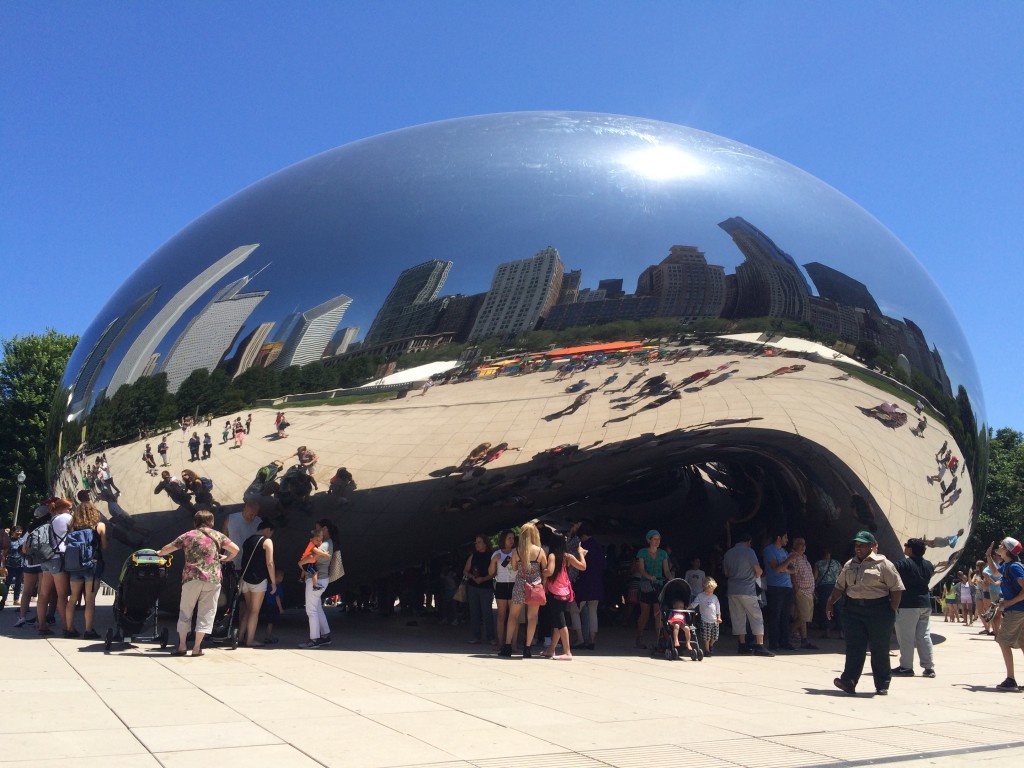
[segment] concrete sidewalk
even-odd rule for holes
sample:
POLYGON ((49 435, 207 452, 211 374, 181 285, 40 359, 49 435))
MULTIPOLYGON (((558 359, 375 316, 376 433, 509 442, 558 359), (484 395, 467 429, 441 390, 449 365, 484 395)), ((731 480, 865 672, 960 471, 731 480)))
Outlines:
MULTIPOLYGON (((304 615, 292 614, 277 646, 231 651, 210 646, 202 658, 173 658, 153 644, 104 653, 102 642, 39 638, 34 628, 13 628, 16 610, 0 612, 0 686, 3 692, 1 764, 87 768, 215 765, 219 767, 378 766, 599 768, 680 765, 710 768, 904 764, 956 766, 1024 758, 1024 738, 1016 733, 1024 711, 1024 694, 998 692, 992 687, 1004 677, 999 652, 992 639, 960 625, 935 623, 937 679, 896 678, 888 697, 874 697, 869 676, 861 682, 866 693, 851 698, 832 687, 842 661, 840 641, 822 641, 822 652, 795 652, 768 659, 735 656, 732 639, 724 641, 721 654, 702 662, 654 660, 633 649, 631 629, 603 628, 597 652, 578 651, 573 662, 497 658, 484 646, 467 645, 466 627, 438 626, 434 619, 330 612, 334 646, 305 652, 294 647, 304 636, 304 615)), ((97 629, 108 627, 109 607, 98 608, 97 629)))

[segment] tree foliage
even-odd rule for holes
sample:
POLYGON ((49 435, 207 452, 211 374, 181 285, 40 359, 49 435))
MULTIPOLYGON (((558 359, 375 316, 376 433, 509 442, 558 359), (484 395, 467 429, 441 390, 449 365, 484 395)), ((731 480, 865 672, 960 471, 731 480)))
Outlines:
POLYGON ((1019 539, 1024 538, 1024 434, 1011 428, 1002 428, 989 435, 989 460, 986 486, 979 513, 969 542, 960 561, 960 567, 965 569, 983 557, 989 543, 1010 536, 1019 539))
POLYGON ((3 505, 2 517, 7 518, 12 514, 17 490, 16 476, 20 469, 26 476, 23 503, 46 496, 49 487, 44 466, 48 424, 56 395, 68 360, 78 340, 77 336, 67 336, 49 328, 45 333, 2 340, 3 358, 0 362, 0 501, 3 505))

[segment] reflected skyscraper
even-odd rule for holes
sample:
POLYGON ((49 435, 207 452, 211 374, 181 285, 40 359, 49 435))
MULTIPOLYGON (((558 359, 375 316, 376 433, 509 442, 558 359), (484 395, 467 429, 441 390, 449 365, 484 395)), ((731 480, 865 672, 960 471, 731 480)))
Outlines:
POLYGON ((529 259, 500 264, 494 274, 491 285, 471 334, 472 339, 493 336, 509 337, 534 329, 541 318, 546 318, 550 310, 555 304, 560 293, 564 268, 558 252, 554 247, 548 247, 529 259))
POLYGON ((401 274, 378 312, 367 333, 364 344, 369 346, 397 339, 429 332, 435 323, 441 305, 432 303, 443 285, 452 265, 451 261, 431 260, 405 270, 401 274))
POLYGON ((272 365, 277 369, 283 369, 293 365, 301 365, 321 359, 333 335, 338 324, 352 301, 350 297, 342 294, 296 316, 290 317, 286 323, 291 329, 278 357, 272 365))
POLYGON ((704 253, 694 246, 675 245, 671 247, 669 255, 659 264, 647 268, 639 275, 636 296, 651 296, 657 299, 656 317, 679 317, 685 320, 694 320, 720 317, 725 301, 724 267, 716 265, 708 265, 704 253))
POLYGON ((865 284, 829 266, 816 262, 811 262, 803 266, 811 278, 821 298, 832 300, 837 303, 866 310, 878 315, 882 313, 870 291, 865 284))
POLYGON ((240 342, 233 361, 230 367, 233 378, 236 378, 254 365, 260 351, 274 326, 274 322, 265 322, 258 326, 240 342))
POLYGON ((810 319, 809 304, 810 288, 792 257, 781 249, 759 229, 740 217, 733 217, 719 223, 720 227, 729 234, 745 257, 745 261, 736 268, 737 290, 735 317, 776 317, 800 321, 810 319))
POLYGON ((106 390, 108 397, 113 395, 122 385, 133 383, 142 375, 152 355, 167 333, 192 305, 221 278, 248 258, 259 245, 259 243, 236 248, 212 264, 192 279, 162 306, 160 310, 135 339, 117 367, 106 390))
POLYGON ((359 326, 348 326, 337 331, 329 343, 324 356, 341 355, 346 353, 358 334, 359 330, 359 326))
POLYGON ((144 294, 134 302, 120 315, 107 326, 90 352, 73 386, 72 397, 69 406, 69 412, 77 413, 89 406, 95 395, 94 391, 99 377, 106 363, 112 354, 116 346, 133 325, 142 313, 148 309, 159 291, 159 286, 144 294))
POLYGON ((246 276, 224 287, 214 297, 188 324, 176 340, 164 360, 162 371, 167 374, 168 391, 174 393, 191 372, 200 369, 213 370, 234 341, 249 316, 260 302, 268 295, 269 291, 241 293, 251 278, 246 276))

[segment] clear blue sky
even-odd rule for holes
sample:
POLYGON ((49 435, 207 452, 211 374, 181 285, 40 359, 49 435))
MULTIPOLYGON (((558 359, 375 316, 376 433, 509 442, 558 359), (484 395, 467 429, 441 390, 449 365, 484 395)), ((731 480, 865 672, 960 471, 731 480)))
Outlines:
POLYGON ((0 338, 55 329, 79 334, 129 273, 162 243, 216 203, 272 172, 331 147, 397 128, 450 117, 517 110, 566 109, 630 114, 679 123, 733 138, 778 156, 831 184, 870 211, 916 254, 947 296, 972 346, 983 384, 989 424, 1024 429, 1024 401, 1019 392, 1024 366, 1019 350, 1024 256, 1024 3, 609 2, 171 3, 8 3, 0 4, 0 243, 5 281, 0 306, 0 338))

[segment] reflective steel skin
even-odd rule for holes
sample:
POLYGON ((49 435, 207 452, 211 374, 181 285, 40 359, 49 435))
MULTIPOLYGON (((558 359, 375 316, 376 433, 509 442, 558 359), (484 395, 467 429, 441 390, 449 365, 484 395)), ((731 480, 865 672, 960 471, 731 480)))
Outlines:
POLYGON ((70 458, 84 446, 88 464, 104 449, 121 494, 95 487, 115 537, 114 561, 141 544, 160 546, 189 525, 190 516, 149 471, 142 454, 166 442, 168 472, 210 478, 219 516, 238 508, 261 468, 277 460, 286 471, 303 445, 319 456, 311 499, 299 485, 280 489, 278 553, 289 575, 314 518, 331 517, 339 525, 349 584, 367 583, 489 532, 539 516, 589 518, 602 530, 633 542, 655 525, 679 554, 709 551, 739 525, 761 534, 781 526, 807 537, 812 556, 825 544, 842 558, 856 529, 871 528, 891 557, 911 535, 929 540, 940 576, 953 566, 970 531, 986 469, 982 395, 969 348, 950 308, 920 264, 883 226, 837 191, 777 158, 712 134, 645 119, 584 113, 523 113, 467 118, 409 128, 330 150, 250 186, 186 227, 131 274, 82 337, 67 370, 51 428, 56 490, 70 496, 82 490, 83 464, 70 458), (447 361, 468 360, 459 379, 424 389, 425 372, 405 384, 360 391, 363 401, 327 402, 337 388, 360 386, 381 375, 378 363, 423 361, 427 351, 447 361), (191 460, 192 434, 211 437, 209 456, 191 460), (251 414, 251 428, 237 448, 233 422, 251 414), (558 376, 561 365, 597 366, 558 376))

